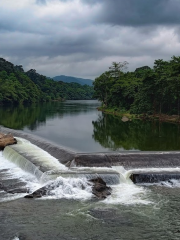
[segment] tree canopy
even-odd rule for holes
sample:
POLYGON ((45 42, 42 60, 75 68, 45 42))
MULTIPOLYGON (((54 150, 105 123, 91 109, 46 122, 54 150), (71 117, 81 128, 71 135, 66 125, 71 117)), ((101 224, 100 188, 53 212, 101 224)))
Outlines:
POLYGON ((32 69, 26 72, 24 72, 22 65, 16 66, 2 58, 0 58, 0 103, 29 103, 34 102, 55 100, 70 99, 92 99, 93 94, 94 92, 93 87, 86 85, 81 85, 77 83, 71 83, 57 82, 44 76, 37 73, 36 70, 32 69))
POLYGON ((170 61, 164 61, 163 59, 155 60, 153 69, 147 66, 145 66, 138 68, 133 72, 124 72, 124 66, 127 67, 127 62, 121 63, 117 63, 113 62, 111 67, 109 67, 109 71, 107 71, 94 80, 94 89, 95 91, 94 96, 102 102, 103 106, 109 108, 113 108, 118 110, 129 111, 132 113, 161 114, 161 113, 168 114, 180 114, 180 57, 173 56, 170 61))

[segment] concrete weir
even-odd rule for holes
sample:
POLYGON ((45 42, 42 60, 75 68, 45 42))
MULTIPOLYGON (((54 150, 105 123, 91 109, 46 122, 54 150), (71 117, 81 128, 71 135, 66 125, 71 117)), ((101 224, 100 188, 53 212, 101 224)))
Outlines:
POLYGON ((10 132, 15 136, 17 140, 17 144, 4 147, 3 156, 7 159, 14 163, 22 169, 34 175, 43 183, 49 180, 53 180, 60 176, 64 178, 87 178, 85 179, 90 180, 101 177, 108 185, 116 184, 120 184, 120 174, 116 171, 112 169, 103 168, 99 169, 88 168, 82 169, 70 167, 65 166, 65 163, 70 162, 74 159, 76 154, 70 150, 60 147, 56 146, 41 139, 35 137, 29 134, 25 134, 21 132, 17 131, 10 132))
POLYGON ((72 163, 74 165, 79 166, 98 167, 103 165, 107 167, 118 166, 122 166, 126 169, 148 168, 155 168, 176 167, 180 167, 180 152, 159 152, 133 151, 128 151, 130 152, 125 151, 124 152, 108 153, 98 153, 94 154, 90 153, 86 154, 87 153, 81 154, 76 154, 74 159, 72 163))
POLYGON ((115 166, 121 166, 127 170, 132 170, 131 177, 130 177, 134 183, 144 182, 147 183, 151 182, 165 181, 173 178, 180 179, 180 171, 176 169, 180 167, 180 152, 176 151, 168 152, 153 152, 131 151, 127 151, 108 153, 77 153, 71 150, 48 142, 36 136, 19 131, 8 129, 1 126, 1 132, 6 133, 12 133, 15 137, 19 137, 30 141, 30 143, 34 144, 34 148, 29 144, 20 144, 24 140, 19 139, 17 145, 8 146, 4 150, 4 157, 11 158, 14 162, 16 158, 21 160, 16 160, 16 164, 23 168, 27 171, 27 169, 35 174, 37 178, 46 180, 47 178, 53 179, 58 176, 69 177, 81 176, 82 177, 86 176, 89 179, 99 176, 101 177, 110 184, 117 184, 119 181, 121 173, 112 170, 111 168, 115 166), (36 149, 36 146, 46 151, 43 153, 36 149), (149 172, 146 170, 152 168, 156 169, 154 173, 153 170, 149 172), (106 167, 106 170, 102 171, 99 167, 106 167), (172 171, 164 171, 165 168, 170 168, 172 171), (84 166, 87 170, 81 170, 84 166), (144 171, 138 171, 138 169, 144 169, 144 171), (15 159, 14 154, 18 155, 15 159), (136 170, 134 173, 132 169, 136 170), (156 172, 158 168, 159 172, 156 172))
POLYGON ((130 177, 130 178, 135 184, 148 183, 156 183, 165 181, 169 181, 173 179, 176 180, 180 180, 180 172, 175 172, 176 171, 172 172, 158 172, 154 173, 150 172, 140 173, 132 173, 130 177))

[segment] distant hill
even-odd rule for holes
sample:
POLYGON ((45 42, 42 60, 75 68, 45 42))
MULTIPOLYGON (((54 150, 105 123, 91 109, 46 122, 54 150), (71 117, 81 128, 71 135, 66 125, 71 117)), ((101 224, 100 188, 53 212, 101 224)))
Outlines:
POLYGON ((25 72, 22 66, 20 65, 15 66, 13 63, 9 62, 2 58, 0 58, 0 104, 11 103, 28 103, 41 102, 45 102, 53 100, 60 101, 68 99, 69 100, 82 100, 80 99, 86 100, 93 99, 94 90, 92 86, 87 85, 83 85, 76 83, 71 83, 60 81, 55 81, 42 75, 37 73, 35 69, 30 69, 29 71, 25 72))
POLYGON ((52 78, 53 80, 57 81, 61 81, 69 83, 73 82, 78 83, 82 85, 86 85, 84 84, 91 86, 92 86, 93 80, 89 79, 78 78, 69 76, 61 75, 60 76, 56 76, 52 78))

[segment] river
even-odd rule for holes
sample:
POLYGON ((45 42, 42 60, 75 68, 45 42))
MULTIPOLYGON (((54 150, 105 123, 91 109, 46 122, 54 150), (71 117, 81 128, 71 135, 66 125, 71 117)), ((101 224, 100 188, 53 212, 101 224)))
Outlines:
POLYGON ((46 139, 52 142, 72 149, 78 152, 103 152, 127 150, 154 151, 165 151, 180 150, 180 129, 179 125, 167 123, 152 122, 136 120, 129 122, 122 122, 120 118, 110 115, 103 114, 96 109, 101 104, 95 100, 82 100, 74 101, 70 101, 62 102, 51 102, 42 104, 25 106, 0 106, 0 125, 13 129, 19 129, 46 139))
MULTIPOLYGON (((82 191, 79 187, 80 179, 68 179, 64 180, 60 178, 59 181, 63 182, 60 188, 56 189, 55 195, 36 200, 23 198, 24 194, 6 194, 0 190, 0 240, 86 240, 92 240, 96 239, 105 240, 129 240, 133 239, 142 240, 146 239, 150 240, 163 239, 171 240, 180 239, 180 219, 179 214, 180 186, 180 182, 176 180, 154 184, 148 184, 134 185, 133 183, 125 182, 112 186, 113 190, 112 195, 105 200, 99 201, 92 198, 87 187, 82 191)), ((124 123, 116 117, 103 114, 96 109, 99 104, 97 101, 69 101, 61 103, 56 102, 38 105, 11 107, 13 106, 0 107, 0 125, 13 129, 18 129, 45 139, 59 145, 67 147, 78 152, 98 152, 127 151, 132 150, 141 151, 145 150, 152 151, 159 150, 163 151, 168 150, 180 150, 179 137, 179 127, 173 124, 154 122, 144 122, 136 120, 131 122, 124 123)), ((22 170, 3 156, 2 152, 0 152, 0 179, 3 184, 10 184, 17 182, 30 189, 36 189, 42 185, 34 176, 22 170)), ((124 170, 119 167, 113 167, 118 171, 125 175, 124 170)))

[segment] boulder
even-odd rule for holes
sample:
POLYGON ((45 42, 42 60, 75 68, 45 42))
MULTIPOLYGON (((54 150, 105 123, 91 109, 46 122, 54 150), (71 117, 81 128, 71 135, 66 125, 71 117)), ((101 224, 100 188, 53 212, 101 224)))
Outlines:
POLYGON ((129 120, 129 118, 125 116, 123 116, 121 120, 124 122, 130 121, 129 120))
POLYGON ((8 145, 16 144, 17 142, 17 141, 13 136, 12 134, 4 134, 0 133, 0 150, 2 150, 8 145))
POLYGON ((89 181, 93 183, 92 189, 92 193, 96 196, 95 197, 99 199, 104 199, 108 196, 111 195, 112 189, 106 185, 106 183, 100 178, 95 178, 97 179, 93 179, 89 181))
POLYGON ((56 187, 51 184, 49 184, 45 186, 39 189, 38 189, 32 193, 25 196, 24 198, 41 198, 43 196, 48 195, 49 192, 57 187, 56 185, 56 187))

